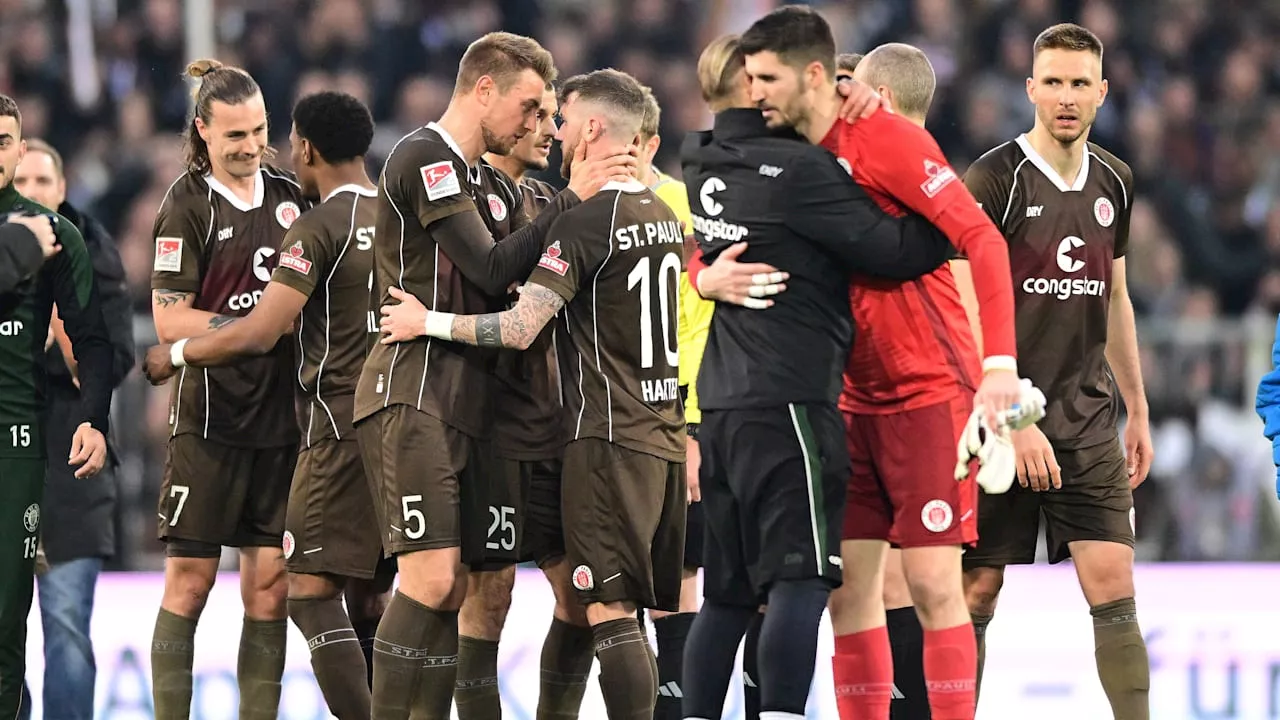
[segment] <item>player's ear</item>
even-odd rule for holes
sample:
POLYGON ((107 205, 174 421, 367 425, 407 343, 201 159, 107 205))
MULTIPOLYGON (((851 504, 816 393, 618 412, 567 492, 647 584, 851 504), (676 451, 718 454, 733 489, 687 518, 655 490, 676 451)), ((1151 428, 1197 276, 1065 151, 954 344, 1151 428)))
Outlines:
POLYGON ((1034 77, 1027 77, 1025 85, 1028 98, 1034 104, 1035 101, 1034 96, 1035 81, 1034 77))
POLYGON ((1099 107, 1103 106, 1109 91, 1109 84, 1106 79, 1102 79, 1098 86, 1099 88, 1099 93, 1097 106, 1099 107))
POLYGON ((476 82, 474 89, 477 97, 483 105, 487 105, 497 87, 490 75, 482 75, 476 82))
MULTIPOLYGON (((659 135, 656 134, 648 140, 644 145, 644 150, 649 156, 656 155, 660 147, 661 139, 659 135)), ((637 143, 639 143, 639 136, 637 136, 637 143)))

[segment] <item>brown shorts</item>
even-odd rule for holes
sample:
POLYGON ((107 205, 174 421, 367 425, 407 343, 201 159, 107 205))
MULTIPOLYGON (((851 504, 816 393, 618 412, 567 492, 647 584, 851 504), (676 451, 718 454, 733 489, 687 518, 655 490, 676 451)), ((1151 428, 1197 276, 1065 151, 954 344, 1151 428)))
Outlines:
POLYGON ((532 561, 541 566, 554 559, 565 556, 565 542, 561 511, 561 488, 563 469, 562 460, 520 462, 522 474, 528 477, 524 501, 523 534, 521 542, 521 561, 532 561))
POLYGON ((562 506, 567 560, 574 586, 582 604, 628 601, 642 607, 677 612, 682 575, 686 509, 687 505, 684 464, 625 448, 596 437, 569 442, 564 453, 562 506))
POLYGON ((289 497, 283 544, 284 555, 288 572, 304 574, 328 574, 372 580, 382 555, 381 539, 371 493, 356 440, 324 439, 300 452, 289 497))
POLYGON ((979 538, 977 547, 966 552, 962 559, 966 568, 1029 564, 1034 563, 1041 512, 1044 516, 1050 564, 1069 558, 1069 542, 1092 540, 1134 545, 1133 502, 1123 450, 1118 438, 1095 446, 1077 449, 1054 449, 1061 471, 1062 489, 1034 493, 1015 482, 1007 493, 996 495, 982 494, 979 501, 979 538))
POLYGON ((463 563, 473 564, 482 560, 488 513, 475 471, 478 465, 479 445, 474 439, 440 420, 407 405, 396 404, 379 411, 357 423, 357 437, 366 474, 369 480, 383 546, 388 554, 395 555, 422 550, 461 547, 463 563))
POLYGON ((279 547, 285 526, 286 507, 297 454, 297 445, 268 448, 248 448, 223 445, 192 434, 180 434, 169 439, 165 470, 158 506, 158 538, 162 540, 185 540, 232 547, 279 547))

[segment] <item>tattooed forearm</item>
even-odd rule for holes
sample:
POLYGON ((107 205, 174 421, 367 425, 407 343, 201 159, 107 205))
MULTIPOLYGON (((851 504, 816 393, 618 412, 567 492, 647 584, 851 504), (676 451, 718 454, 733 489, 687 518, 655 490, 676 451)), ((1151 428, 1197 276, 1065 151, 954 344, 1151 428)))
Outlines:
POLYGON ((485 347, 496 347, 520 349, 528 348, 546 325, 565 304, 565 300, 555 292, 537 285, 527 285, 515 307, 504 312, 469 316, 461 315, 454 317, 452 325, 452 337, 454 341, 485 347))
POLYGON ((503 335, 500 319, 500 313, 491 313, 475 317, 475 326, 476 344, 481 347, 503 347, 502 341, 503 335))
POLYGON ((210 319, 208 325, 209 329, 216 330, 229 324, 240 318, 222 315, 216 315, 210 319))
POLYGON ((153 302, 160 307, 165 308, 173 306, 181 303, 192 297, 195 293, 183 291, 161 289, 153 291, 153 302))

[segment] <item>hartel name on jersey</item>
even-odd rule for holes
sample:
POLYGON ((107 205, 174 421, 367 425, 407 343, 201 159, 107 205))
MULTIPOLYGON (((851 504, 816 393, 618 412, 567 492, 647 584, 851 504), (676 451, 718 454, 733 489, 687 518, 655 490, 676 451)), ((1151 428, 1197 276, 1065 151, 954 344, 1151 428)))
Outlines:
POLYGON ((693 213, 692 218, 695 232, 700 233, 709 240, 724 240, 735 243, 744 240, 749 234, 748 227, 728 222, 722 219, 709 219, 693 213))
POLYGON ((675 221, 661 221, 630 225, 616 229, 615 236, 620 251, 651 246, 659 244, 668 244, 683 243, 683 238, 679 223, 675 221), (641 237, 642 227, 644 238, 641 237))
POLYGON ((678 398, 678 378, 665 378, 656 380, 642 380, 642 395, 645 403, 662 403, 672 401, 678 398))
POLYGON ((17 320, 0 321, 0 336, 9 337, 17 336, 21 334, 25 326, 21 321, 17 320))

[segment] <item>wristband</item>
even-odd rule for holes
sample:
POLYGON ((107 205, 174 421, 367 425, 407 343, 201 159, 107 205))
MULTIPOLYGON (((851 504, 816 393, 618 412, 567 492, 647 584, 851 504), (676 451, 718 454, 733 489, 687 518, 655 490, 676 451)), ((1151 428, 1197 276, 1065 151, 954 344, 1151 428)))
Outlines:
POLYGON ((699 423, 686 423, 686 433, 688 437, 697 441, 699 436, 699 431, 700 427, 699 423))
POLYGON ((171 346, 170 355, 171 365, 176 368, 181 368, 187 366, 183 351, 189 339, 185 338, 179 340, 171 346))
POLYGON ((1016 374, 1018 370, 1016 357, 1008 355, 993 355, 985 358, 982 363, 983 374, 995 371, 1009 371, 1016 374))
POLYGON ((427 336, 451 341, 453 339, 452 332, 452 326, 455 314, 445 312, 427 311, 424 327, 424 331, 427 336))

